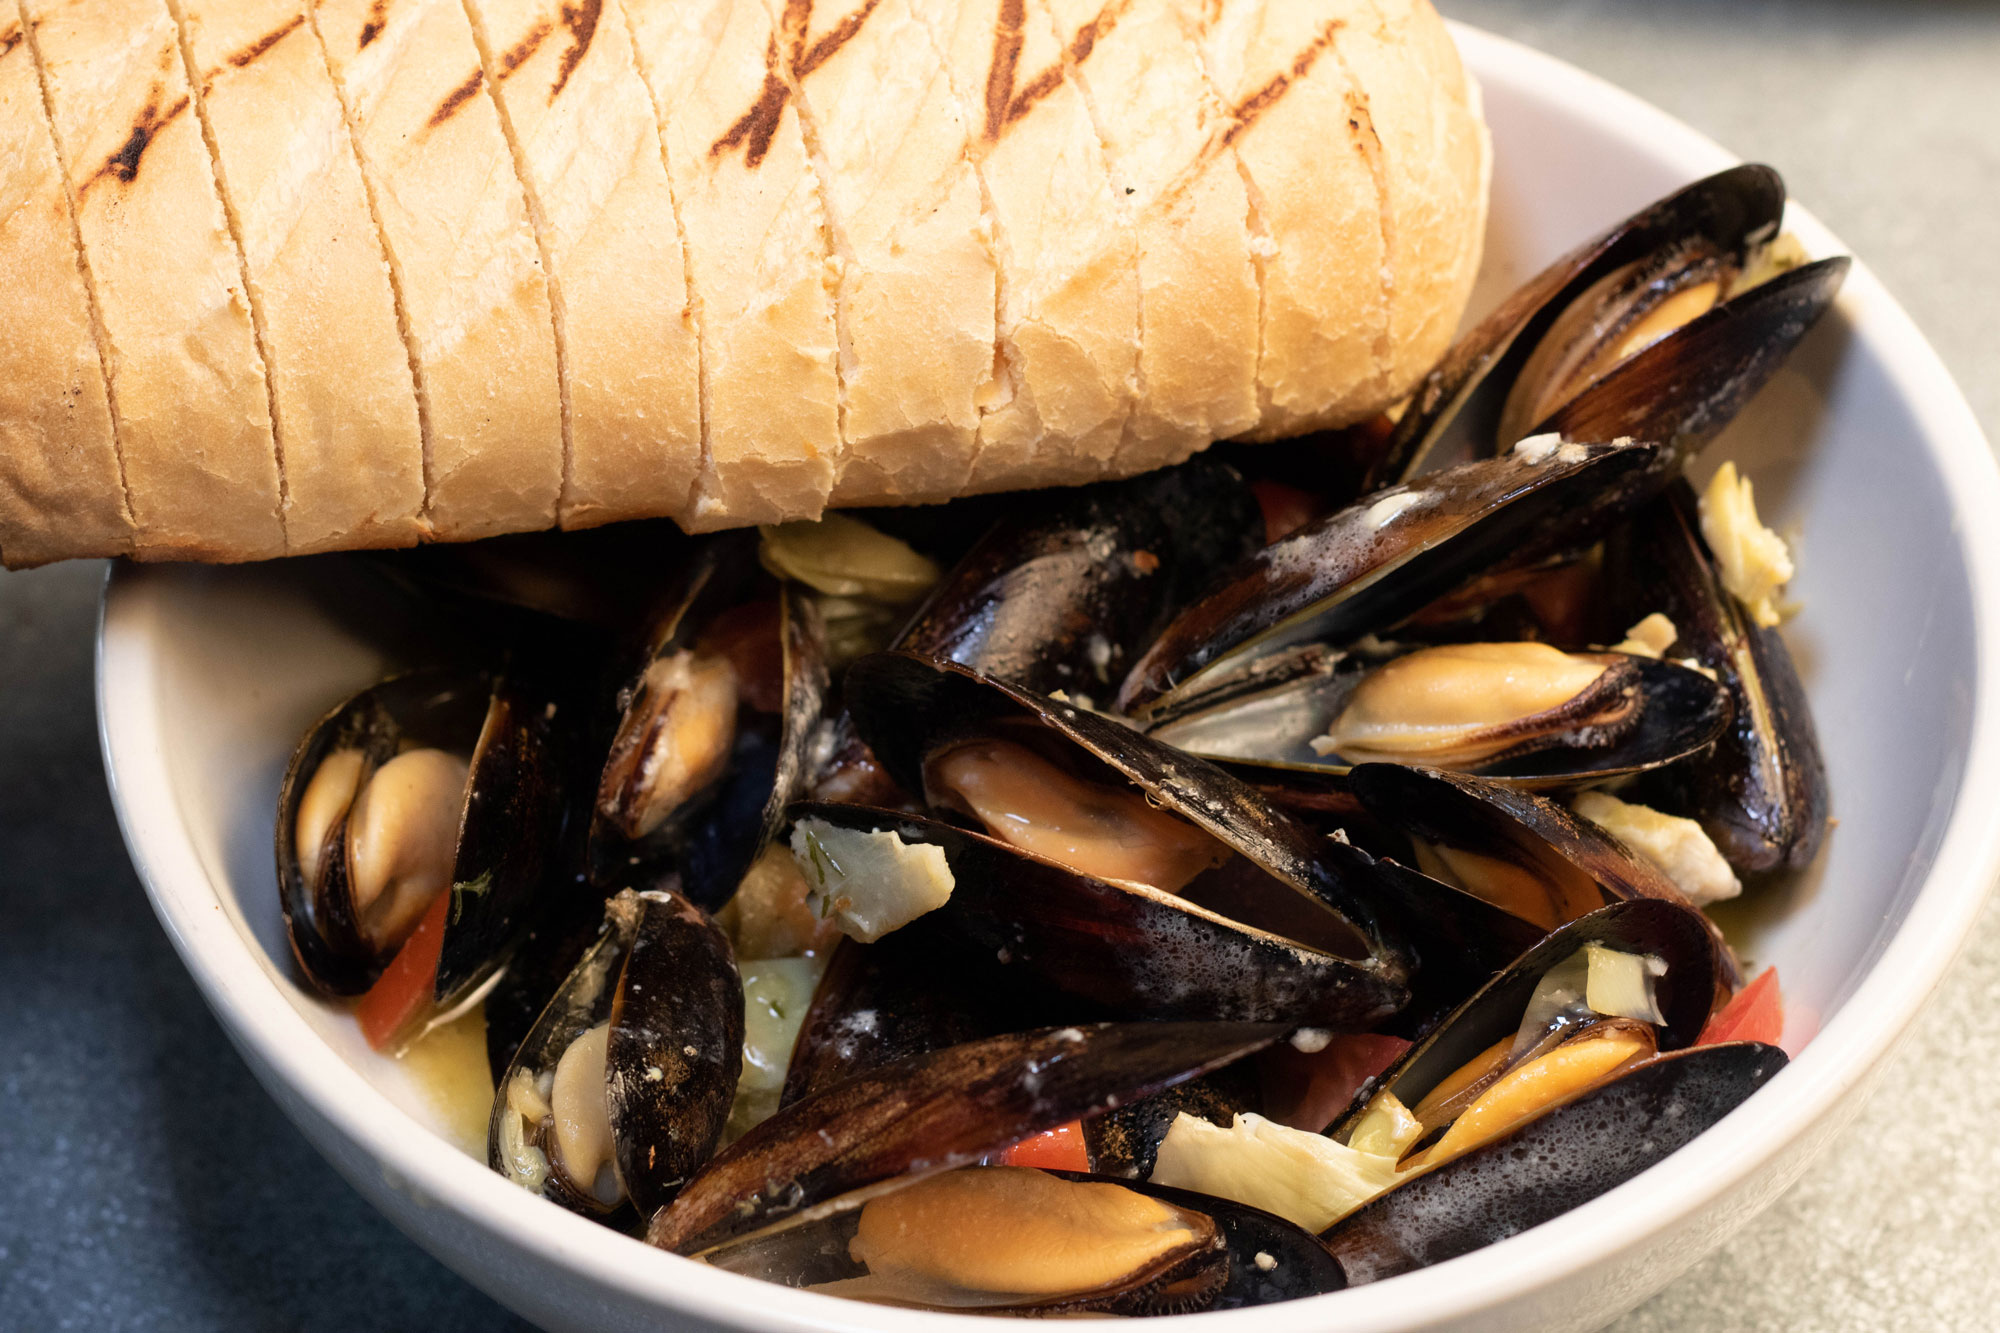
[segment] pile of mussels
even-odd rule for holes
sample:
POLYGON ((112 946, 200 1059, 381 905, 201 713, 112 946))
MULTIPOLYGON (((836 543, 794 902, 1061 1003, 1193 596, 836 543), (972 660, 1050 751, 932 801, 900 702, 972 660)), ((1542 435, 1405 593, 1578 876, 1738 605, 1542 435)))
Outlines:
POLYGON ((490 1165, 546 1199, 675 1252, 782 1283, 931 1309, 1143 1313, 1247 1305, 1334 1290, 1443 1260, 1545 1220, 1639 1173, 1732 1110, 1785 1063, 1775 1045, 1715 1037, 1746 978, 1698 901, 1813 859, 1826 827, 1825 779, 1803 693, 1766 603, 1736 587, 1682 466, 1733 417, 1831 302, 1847 261, 1804 262, 1778 233, 1784 187, 1768 168, 1742 167, 1700 182, 1628 219, 1539 275, 1458 343, 1393 422, 1257 448, 1222 446, 1178 468, 1117 483, 697 538, 646 526, 408 553, 381 568, 418 588, 458 648, 337 706, 302 741, 279 796, 277 875, 297 968, 389 1050, 482 1004, 494 1081, 490 1165), (1421 470, 1452 419, 1484 457, 1421 470))

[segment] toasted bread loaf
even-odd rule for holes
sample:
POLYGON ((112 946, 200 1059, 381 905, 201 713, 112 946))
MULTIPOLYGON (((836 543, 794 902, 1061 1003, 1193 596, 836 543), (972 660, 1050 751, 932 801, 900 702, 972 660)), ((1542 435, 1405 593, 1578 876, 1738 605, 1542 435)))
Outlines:
POLYGON ((260 317, 285 478, 287 547, 291 552, 414 544, 422 534, 423 446, 410 363, 398 326, 389 275, 341 108, 301 0, 174 0, 187 55, 198 80, 197 110, 213 141, 224 197, 242 246, 254 313, 260 317))
POLYGON ((39 281, 19 283, 7 318, 0 320, 0 552, 11 565, 37 564, 76 555, 123 553, 131 549, 132 525, 121 478, 101 357, 79 263, 70 205, 43 106, 39 79, 21 19, 10 10, 0 13, 0 272, 38 275, 39 281))
POLYGON ((43 75, 55 133, 77 202, 79 231, 106 337, 104 351, 138 554, 159 558, 260 558, 284 553, 278 462, 265 373, 242 280, 241 258, 227 226, 208 151, 194 113, 175 22, 160 0, 29 0, 23 6, 43 75))
POLYGON ((451 540, 547 527, 557 520, 564 447, 552 309, 526 202, 461 0, 313 0, 313 21, 342 97, 399 291, 403 319, 415 348, 420 409, 426 420, 426 516, 436 537, 451 540))
POLYGON ((0 557, 15 565, 85 553, 230 559, 671 515, 692 531, 813 517, 829 506, 932 502, 975 492, 1077 483, 1172 464, 1220 438, 1265 440, 1363 420, 1404 398, 1449 342, 1479 263, 1490 155, 1476 93, 1427 0, 12 0, 40 24, 0 43, 0 111, 21 108, 0 135, 0 255, 26 272, 0 327, 0 557))

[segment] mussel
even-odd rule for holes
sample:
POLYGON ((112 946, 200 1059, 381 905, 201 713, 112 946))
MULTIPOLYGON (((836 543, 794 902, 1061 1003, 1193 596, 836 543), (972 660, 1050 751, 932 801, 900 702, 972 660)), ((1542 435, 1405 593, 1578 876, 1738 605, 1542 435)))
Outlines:
POLYGON ((1551 430, 1567 440, 1611 439, 1626 435, 1662 442, 1678 462, 1713 437, 1766 381, 1829 303, 1847 269, 1845 258, 1808 264, 1778 237, 1786 197, 1782 180, 1768 167, 1747 164, 1698 181, 1642 210, 1562 258, 1514 293, 1454 345, 1421 386, 1366 480, 1369 489, 1411 476, 1481 383, 1495 377, 1511 389, 1497 424, 1479 423, 1489 450, 1501 450, 1524 438, 1551 430))
POLYGON ((419 950, 407 966, 419 973, 404 990, 429 998, 423 1012, 376 1015, 381 1041, 408 1037, 417 1020, 461 1006, 491 980, 526 927, 561 826, 560 785, 546 710, 505 678, 434 671, 398 677, 357 694, 316 722, 293 755, 279 795, 276 852, 280 900, 293 953, 306 979, 323 994, 353 996, 368 990, 401 949, 419 950))
POLYGON ((621 892, 607 902, 605 930, 543 1012, 499 1082, 489 1126, 488 1158, 494 1169, 519 1185, 585 1215, 638 1222, 665 1204, 710 1155, 722 1134, 737 1087, 744 1051, 744 993, 727 941, 707 915, 670 889, 621 892))
POLYGON ((1683 653, 1713 671, 1733 702, 1731 722, 1709 751, 1647 779, 1643 794, 1663 806, 1696 818, 1733 866, 1750 873, 1803 868, 1815 858, 1828 826, 1826 775, 1809 704, 1790 655, 1778 630, 1755 624, 1721 583, 1702 536, 1693 492, 1683 483, 1644 510, 1610 546, 1608 559, 1626 590, 1628 615, 1635 607, 1666 616, 1678 636, 1667 651, 1683 653))

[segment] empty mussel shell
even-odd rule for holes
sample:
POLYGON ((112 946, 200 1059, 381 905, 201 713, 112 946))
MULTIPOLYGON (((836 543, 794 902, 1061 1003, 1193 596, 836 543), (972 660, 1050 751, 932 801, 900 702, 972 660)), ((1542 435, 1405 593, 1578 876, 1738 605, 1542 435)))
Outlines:
POLYGON ((1282 1025, 1169 1023, 1079 1025, 1012 1034, 948 1048, 853 1077, 779 1111, 715 1157, 651 1220, 648 1243, 683 1253, 698 1253, 788 1219, 806 1220, 812 1209, 870 1186, 973 1163, 1041 1131, 1156 1092, 1252 1053, 1283 1035, 1282 1025))
MULTIPOLYGON (((1456 343, 1421 384, 1366 481, 1367 490, 1397 481, 1419 471, 1429 451, 1489 375, 1509 382, 1552 324, 1580 297, 1609 274, 1665 253, 1684 265, 1708 255, 1739 263, 1752 247, 1775 234, 1785 207, 1785 188, 1779 175, 1769 167, 1749 163, 1706 177, 1648 206, 1567 254, 1521 287, 1456 343)), ((1614 435, 1569 438, 1618 438, 1614 435)))
POLYGON ((1539 1225, 1641 1174, 1716 1124, 1783 1068, 1787 1058, 1778 1048, 1752 1043, 1727 1043, 1662 1054, 1539 1115, 1498 1138, 1411 1178, 1333 1225, 1320 1238, 1340 1265, 1349 1285, 1361 1285, 1450 1259, 1539 1225))
POLYGON ((1116 698, 1118 711, 1146 719, 1173 711, 1176 700, 1217 689, 1219 680, 1254 668, 1265 654, 1300 643, 1343 649, 1366 635, 1384 633, 1439 598, 1500 565, 1532 565, 1552 554, 1587 544, 1665 486, 1671 477, 1659 447, 1642 443, 1556 445, 1548 441, 1529 441, 1507 454, 1432 473, 1390 490, 1375 493, 1264 548, 1218 579, 1215 589, 1178 615, 1128 674, 1116 698))

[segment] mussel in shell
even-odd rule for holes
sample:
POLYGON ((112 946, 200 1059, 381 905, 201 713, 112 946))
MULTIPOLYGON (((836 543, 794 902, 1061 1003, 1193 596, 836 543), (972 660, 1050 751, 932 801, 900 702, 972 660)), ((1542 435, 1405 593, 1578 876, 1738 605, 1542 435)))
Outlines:
POLYGON ((433 671, 398 677, 364 691, 329 712, 302 739, 280 788, 276 844, 278 882, 288 938, 303 976, 323 994, 350 996, 366 991, 429 915, 442 914, 432 933, 432 1012, 451 1010, 492 978, 527 925, 561 826, 560 788, 546 711, 501 677, 433 671))
POLYGON ((494 1169, 523 1187, 586 1215, 642 1220, 664 1204, 709 1157, 723 1132, 737 1088, 744 1043, 743 989, 726 939, 709 918, 676 892, 625 890, 607 902, 605 930, 554 997, 499 1081, 489 1125, 489 1160, 494 1169))

